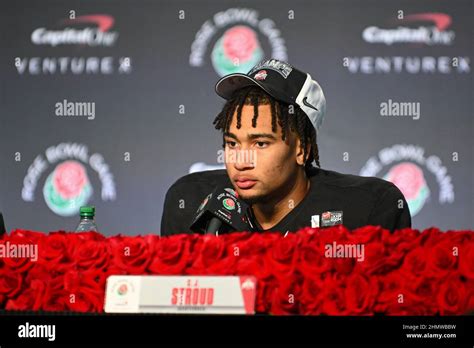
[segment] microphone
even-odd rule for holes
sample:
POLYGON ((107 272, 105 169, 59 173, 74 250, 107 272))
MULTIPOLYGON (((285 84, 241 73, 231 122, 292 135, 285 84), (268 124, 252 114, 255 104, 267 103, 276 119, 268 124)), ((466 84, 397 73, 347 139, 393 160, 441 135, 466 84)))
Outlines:
POLYGON ((3 217, 2 213, 0 211, 0 236, 1 236, 6 233, 6 230, 3 217))
POLYGON ((190 227, 191 231, 212 235, 217 235, 234 231, 249 231, 254 229, 247 213, 249 206, 238 198, 236 192, 231 188, 218 186, 205 198, 199 207, 193 220, 190 227))

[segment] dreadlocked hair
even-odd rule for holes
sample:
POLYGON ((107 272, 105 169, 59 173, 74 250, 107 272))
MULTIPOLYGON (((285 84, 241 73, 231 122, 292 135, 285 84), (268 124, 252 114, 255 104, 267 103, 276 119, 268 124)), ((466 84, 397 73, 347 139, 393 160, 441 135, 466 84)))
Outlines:
POLYGON ((291 104, 287 104, 276 100, 268 94, 262 89, 256 86, 249 86, 237 90, 225 104, 222 110, 216 117, 213 123, 216 129, 220 130, 224 133, 228 132, 235 112, 237 111, 237 128, 241 129, 241 118, 242 110, 244 105, 253 105, 254 109, 254 115, 252 119, 252 127, 256 128, 257 122, 259 105, 270 105, 272 120, 272 131, 277 132, 277 121, 282 129, 282 139, 284 142, 290 131, 296 132, 301 142, 301 146, 304 152, 304 158, 306 158, 305 167, 306 173, 313 168, 313 162, 320 168, 316 131, 309 119, 299 107, 291 104), (310 144, 310 150, 308 155, 307 150, 307 144, 310 144))

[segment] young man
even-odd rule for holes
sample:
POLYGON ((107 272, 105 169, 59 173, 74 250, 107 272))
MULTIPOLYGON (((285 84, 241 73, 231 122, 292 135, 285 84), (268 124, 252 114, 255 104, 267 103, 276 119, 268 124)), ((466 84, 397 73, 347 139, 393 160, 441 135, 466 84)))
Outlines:
POLYGON ((379 225, 392 231, 411 226, 411 218, 407 202, 398 188, 390 182, 374 177, 366 177, 344 174, 320 168, 317 135, 325 113, 326 103, 322 88, 309 75, 281 61, 270 59, 260 63, 245 74, 231 74, 220 79, 215 86, 217 94, 228 100, 214 121, 215 128, 223 132, 225 159, 235 159, 226 163, 226 169, 189 174, 176 181, 167 192, 162 219, 161 235, 190 233, 190 224, 201 202, 218 185, 227 185, 234 188, 240 198, 250 205, 248 215, 254 226, 254 231, 296 231, 303 227, 324 227, 342 224, 351 229, 368 225, 379 225))

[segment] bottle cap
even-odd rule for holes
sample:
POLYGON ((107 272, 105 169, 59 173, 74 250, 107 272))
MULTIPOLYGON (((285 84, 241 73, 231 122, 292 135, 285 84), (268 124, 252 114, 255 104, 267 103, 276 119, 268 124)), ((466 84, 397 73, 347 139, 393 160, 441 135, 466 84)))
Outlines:
POLYGON ((83 217, 94 217, 95 213, 95 207, 93 206, 84 206, 80 207, 80 216, 83 217))

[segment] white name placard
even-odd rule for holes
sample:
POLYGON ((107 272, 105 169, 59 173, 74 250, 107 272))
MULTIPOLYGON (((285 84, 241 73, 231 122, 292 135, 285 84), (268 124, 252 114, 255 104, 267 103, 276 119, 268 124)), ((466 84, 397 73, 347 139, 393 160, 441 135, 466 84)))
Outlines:
POLYGON ((114 275, 108 277, 106 286, 105 301, 105 312, 112 313, 173 313, 216 314, 254 314, 257 279, 252 276, 130 276, 114 275))

